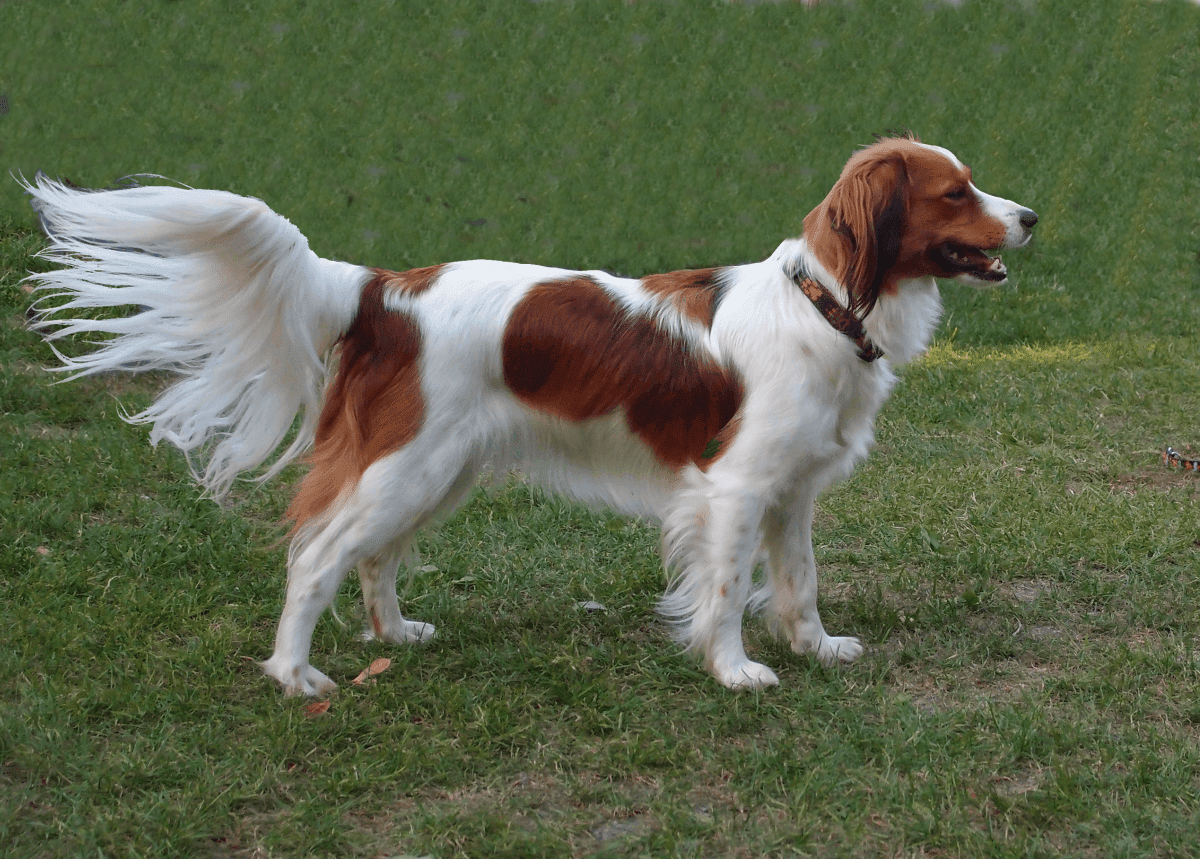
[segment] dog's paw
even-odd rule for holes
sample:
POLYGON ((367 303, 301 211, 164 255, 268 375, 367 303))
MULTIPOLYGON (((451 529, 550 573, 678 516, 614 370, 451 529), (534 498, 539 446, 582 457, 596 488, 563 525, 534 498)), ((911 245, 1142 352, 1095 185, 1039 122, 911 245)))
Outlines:
POLYGON ((379 640, 398 644, 427 642, 435 637, 435 629, 434 625, 427 623, 402 619, 398 624, 365 629, 361 636, 364 641, 379 640))
POLYGON ((324 674, 310 665, 285 666, 277 662, 275 657, 260 664, 264 672, 278 681, 282 686, 286 695, 295 696, 319 697, 328 694, 337 688, 337 684, 324 674))
POLYGON ((721 669, 714 668, 713 675, 721 683, 728 688, 735 691, 760 689, 779 685, 779 680, 774 671, 765 665, 747 660, 737 665, 721 669))
POLYGON ((864 649, 858 638, 854 637, 833 637, 824 634, 815 652, 817 660, 825 667, 831 667, 840 663, 852 663, 860 657, 864 649))
POLYGON ((864 649, 858 638, 849 636, 840 637, 830 636, 826 633, 819 622, 810 622, 798 621, 790 626, 782 627, 787 633, 793 652, 800 654, 813 654, 823 666, 831 667, 840 663, 851 663, 860 657, 864 649))

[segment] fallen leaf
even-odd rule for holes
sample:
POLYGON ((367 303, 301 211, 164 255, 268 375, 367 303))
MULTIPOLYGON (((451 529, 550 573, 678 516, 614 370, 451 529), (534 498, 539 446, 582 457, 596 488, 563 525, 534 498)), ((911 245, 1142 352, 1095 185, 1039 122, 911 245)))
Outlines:
POLYGON ((305 715, 310 718, 322 715, 328 711, 330 707, 330 702, 327 700, 310 703, 304 707, 305 715))
POLYGON ((375 660, 355 678, 351 682, 356 685, 361 685, 369 678, 379 674, 386 670, 390 667, 391 662, 390 658, 382 657, 375 660))

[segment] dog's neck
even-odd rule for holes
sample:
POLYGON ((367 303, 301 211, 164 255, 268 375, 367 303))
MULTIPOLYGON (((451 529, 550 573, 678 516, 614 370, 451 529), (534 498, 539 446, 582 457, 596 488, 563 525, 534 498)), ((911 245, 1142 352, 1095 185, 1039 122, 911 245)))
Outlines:
MULTIPOLYGON (((860 320, 865 336, 894 365, 903 364, 924 353, 928 347, 941 315, 942 309, 936 281, 931 277, 896 281, 893 287, 883 293, 870 313, 860 320)), ((849 306, 849 297, 845 288, 829 271, 804 238, 784 241, 772 256, 779 264, 789 280, 795 284, 797 275, 806 276, 820 284, 843 310, 849 306)))
POLYGON ((942 306, 936 280, 932 277, 896 281, 894 290, 882 294, 874 309, 864 321, 864 326, 870 335, 883 349, 893 364, 907 363, 923 354, 928 348, 942 314, 942 306))
POLYGON ((862 321, 849 309, 841 304, 833 294, 804 270, 800 268, 792 276, 792 280, 825 318, 833 328, 852 340, 858 348, 858 357, 866 363, 870 363, 884 356, 882 352, 866 333, 862 321))

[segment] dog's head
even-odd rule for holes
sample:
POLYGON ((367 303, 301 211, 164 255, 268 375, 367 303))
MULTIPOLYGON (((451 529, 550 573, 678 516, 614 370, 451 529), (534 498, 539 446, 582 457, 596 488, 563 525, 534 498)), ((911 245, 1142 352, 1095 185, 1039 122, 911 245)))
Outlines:
POLYGON ((986 194, 973 185, 971 170, 946 149, 921 143, 912 136, 885 138, 853 155, 824 201, 804 218, 805 238, 822 263, 846 287, 852 310, 861 315, 871 312, 881 293, 892 291, 899 280, 932 276, 986 283, 1004 282, 1008 274, 1000 258, 987 255, 988 250, 1024 246, 1030 239, 1038 217, 1033 211, 1008 200, 986 194))

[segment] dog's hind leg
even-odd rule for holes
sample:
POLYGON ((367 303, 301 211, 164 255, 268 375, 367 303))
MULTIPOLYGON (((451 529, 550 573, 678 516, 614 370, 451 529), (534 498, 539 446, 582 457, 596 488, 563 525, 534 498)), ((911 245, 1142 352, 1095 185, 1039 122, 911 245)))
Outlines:
POLYGON ((815 493, 803 491, 789 503, 768 512, 764 519, 763 535, 768 554, 768 582, 762 596, 766 598, 765 616, 768 627, 774 634, 787 640, 795 653, 813 653, 823 665, 830 666, 840 662, 852 662, 861 655, 863 648, 857 637, 827 635, 819 615, 817 601, 818 579, 811 539, 812 523, 815 506, 815 493))
POLYGON ((432 624, 404 619, 400 611, 397 593, 397 578, 400 566, 407 565, 411 570, 417 562, 415 554, 411 548, 411 536, 395 540, 380 554, 361 562, 358 567, 367 623, 363 636, 367 641, 375 639, 395 643, 422 642, 431 639, 436 631, 432 624))
POLYGON ((433 638, 436 630, 432 624, 404 619, 400 609, 397 592, 397 578, 400 566, 406 565, 412 573, 420 562, 412 544, 416 531, 449 515, 458 507, 475 483, 478 469, 469 463, 452 484, 440 503, 408 532, 390 543, 383 552, 360 563, 358 569, 363 595, 367 626, 364 631, 364 638, 368 640, 377 639, 394 643, 423 642, 433 638))
POLYGON ((332 602, 347 573, 360 561, 381 551, 387 538, 372 540, 375 522, 355 520, 356 506, 353 497, 333 518, 299 549, 294 544, 289 563, 286 597, 276 634, 274 654, 262 666, 264 672, 279 681, 288 695, 320 696, 336 688, 334 681, 309 664, 311 641, 319 617, 332 602))
POLYGON ((368 611, 377 613, 384 636, 391 640, 411 640, 412 634, 422 637, 422 624, 402 619, 395 591, 395 572, 406 545, 420 527, 445 508, 452 494, 462 497, 461 484, 468 483, 462 453, 435 446, 435 433, 424 436, 430 445, 413 444, 369 467, 328 520, 296 538, 290 553, 287 593, 275 640, 275 653, 262 666, 265 672, 279 681, 287 693, 317 696, 331 691, 337 684, 309 664, 312 636, 321 613, 330 605, 347 573, 359 563, 369 570, 363 582, 368 611))

